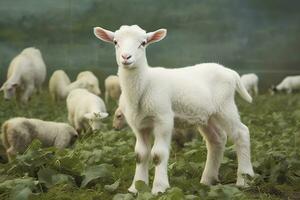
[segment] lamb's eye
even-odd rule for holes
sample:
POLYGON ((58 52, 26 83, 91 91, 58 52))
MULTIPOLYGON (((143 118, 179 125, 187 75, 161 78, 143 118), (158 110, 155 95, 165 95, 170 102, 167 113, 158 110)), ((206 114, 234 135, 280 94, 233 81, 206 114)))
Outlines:
POLYGON ((144 40, 141 44, 142 47, 143 45, 143 48, 146 44, 146 42, 144 40))
POLYGON ((116 40, 113 41, 116 46, 118 44, 116 40))

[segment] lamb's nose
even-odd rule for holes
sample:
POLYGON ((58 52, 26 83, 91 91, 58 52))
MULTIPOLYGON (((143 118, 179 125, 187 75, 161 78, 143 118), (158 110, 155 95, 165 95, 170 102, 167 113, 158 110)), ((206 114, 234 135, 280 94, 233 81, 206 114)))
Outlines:
POLYGON ((129 54, 122 54, 122 58, 125 60, 127 60, 131 58, 132 56, 129 54))

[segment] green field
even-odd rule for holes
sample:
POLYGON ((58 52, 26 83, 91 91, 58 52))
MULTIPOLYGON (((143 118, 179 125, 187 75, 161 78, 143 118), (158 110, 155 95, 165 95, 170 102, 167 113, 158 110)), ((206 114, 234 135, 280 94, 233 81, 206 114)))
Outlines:
MULTIPOLYGON (((280 94, 275 96, 261 95, 255 99, 253 104, 247 104, 237 98, 239 108, 243 122, 249 127, 251 135, 251 142, 252 158, 254 169, 257 174, 255 178, 249 178, 249 187, 240 189, 234 186, 237 166, 234 146, 229 142, 226 148, 225 154, 220 171, 221 184, 209 187, 199 184, 206 157, 206 150, 204 142, 199 135, 193 141, 185 143, 185 148, 178 147, 173 141, 169 165, 169 174, 171 187, 165 194, 161 194, 155 197, 151 195, 149 187, 140 182, 136 184, 140 192, 137 196, 127 193, 127 189, 130 185, 134 174, 135 165, 134 146, 135 138, 129 127, 120 132, 111 129, 111 117, 106 120, 102 130, 98 132, 86 134, 77 141, 74 147, 60 152, 54 148, 42 149, 37 141, 33 143, 24 155, 20 155, 11 163, 7 164, 3 158, 3 147, 1 147, 2 160, 0 166, 0 199, 35 199, 40 200, 47 199, 82 200, 113 199, 159 199, 163 200, 194 199, 300 199, 300 94, 286 95, 280 94)), ((67 122, 67 113, 64 103, 56 105, 50 101, 49 95, 45 92, 40 97, 35 96, 27 106, 16 106, 15 102, 5 102, 1 93, 0 102, 0 124, 10 117, 21 116, 39 118, 46 120, 61 121, 67 122)), ((151 165, 150 184, 153 177, 153 165, 151 165)))

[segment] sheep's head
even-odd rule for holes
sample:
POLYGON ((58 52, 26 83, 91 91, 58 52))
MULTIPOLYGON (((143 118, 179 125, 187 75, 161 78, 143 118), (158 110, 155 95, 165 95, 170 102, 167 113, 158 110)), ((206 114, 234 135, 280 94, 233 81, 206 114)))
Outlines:
POLYGON ((117 108, 114 115, 113 122, 113 128, 117 130, 121 130, 123 127, 124 129, 124 127, 126 123, 125 117, 120 108, 117 108))
POLYGON ((100 27, 94 27, 94 33, 96 37, 106 42, 113 43, 115 45, 116 55, 116 59, 119 67, 123 67, 127 69, 131 69, 137 67, 142 63, 146 61, 145 49, 149 44, 160 41, 166 36, 167 30, 165 29, 160 29, 156 31, 147 33, 137 25, 130 26, 121 26, 120 29, 114 32, 104 29, 100 27))
POLYGON ((102 123, 102 119, 106 118, 108 115, 108 113, 104 112, 92 112, 90 113, 86 113, 84 116, 85 119, 88 120, 88 123, 91 128, 94 132, 94 130, 99 130, 101 127, 102 123))
POLYGON ((9 100, 14 96, 16 89, 19 85, 18 83, 13 83, 8 82, 4 83, 0 89, 0 91, 3 91, 4 93, 4 98, 5 100, 9 100))

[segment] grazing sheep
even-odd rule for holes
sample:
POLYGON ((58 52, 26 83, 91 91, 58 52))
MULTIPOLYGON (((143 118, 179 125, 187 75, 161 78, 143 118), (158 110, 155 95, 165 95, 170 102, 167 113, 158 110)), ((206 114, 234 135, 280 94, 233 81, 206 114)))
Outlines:
POLYGON ((127 122, 135 134, 136 138, 135 150, 137 157, 136 171, 129 191, 136 193, 135 182, 141 180, 148 184, 148 167, 150 156, 156 166, 152 189, 152 193, 164 192, 169 186, 167 170, 171 137, 174 124, 187 124, 197 126, 206 141, 208 153, 205 167, 200 183, 210 185, 218 182, 218 173, 225 147, 227 135, 232 138, 236 146, 238 162, 237 179, 237 185, 245 185, 243 174, 254 175, 250 157, 250 141, 249 130, 241 121, 234 99, 236 90, 248 103, 253 100, 241 82, 240 77, 235 71, 214 63, 206 63, 188 67, 175 69, 170 69, 159 67, 152 68, 148 64, 145 52, 145 48, 150 44, 159 41, 165 37, 167 31, 163 29, 148 33, 136 25, 131 26, 123 26, 114 33, 99 27, 94 28, 94 33, 99 39, 115 44, 116 58, 119 67, 118 72, 125 107, 124 114, 127 122), (151 141, 149 137, 152 132, 154 136, 154 144, 151 151, 151 141))
POLYGON ((277 91, 285 91, 289 94, 293 92, 293 90, 299 90, 300 88, 300 75, 296 75, 298 76, 288 76, 283 79, 276 87, 272 87, 273 93, 277 91))
POLYGON ((68 94, 67 87, 71 82, 67 74, 62 70, 56 70, 52 75, 49 81, 49 88, 50 94, 53 100, 56 101, 61 100, 65 100, 68 94))
POLYGON ((115 111, 113 119, 113 128, 116 130, 120 130, 124 128, 126 124, 126 120, 124 115, 121 109, 120 108, 119 106, 115 111))
POLYGON ((259 80, 256 74, 252 73, 248 74, 245 74, 241 76, 241 81, 249 93, 254 95, 258 95, 258 82, 259 80))
POLYGON ((83 71, 85 72, 80 72, 77 76, 76 81, 80 81, 87 84, 86 85, 84 88, 98 96, 102 95, 101 94, 101 92, 99 88, 99 83, 98 79, 92 72, 88 71, 83 71))
POLYGON ((40 51, 35 48, 31 47, 25 49, 18 55, 12 60, 9 66, 7 75, 7 79, 0 89, 0 91, 4 91, 4 99, 9 100, 15 95, 18 102, 27 103, 30 98, 36 89, 39 93, 41 91, 42 85, 46 77, 46 67, 44 62, 40 51))
POLYGON ((83 130, 87 131, 90 126, 94 130, 100 129, 102 123, 102 119, 108 116, 105 105, 102 99, 94 94, 90 92, 85 89, 73 89, 69 94, 66 101, 67 102, 68 116, 69 121, 71 125, 73 125, 79 134, 83 130))
POLYGON ((121 94, 121 90, 118 76, 113 75, 109 75, 105 80, 105 102, 108 103, 109 98, 110 98, 115 101, 118 101, 121 94))
POLYGON ((54 146, 58 148, 64 148, 69 146, 73 144, 77 137, 77 133, 74 128, 69 125, 65 123, 52 122, 48 121, 44 121, 37 119, 31 119, 27 118, 17 117, 18 118, 13 118, 6 121, 4 123, 2 126, 2 141, 7 153, 9 160, 18 153, 23 153, 35 138, 36 139, 40 140, 43 146, 47 147, 54 146))

